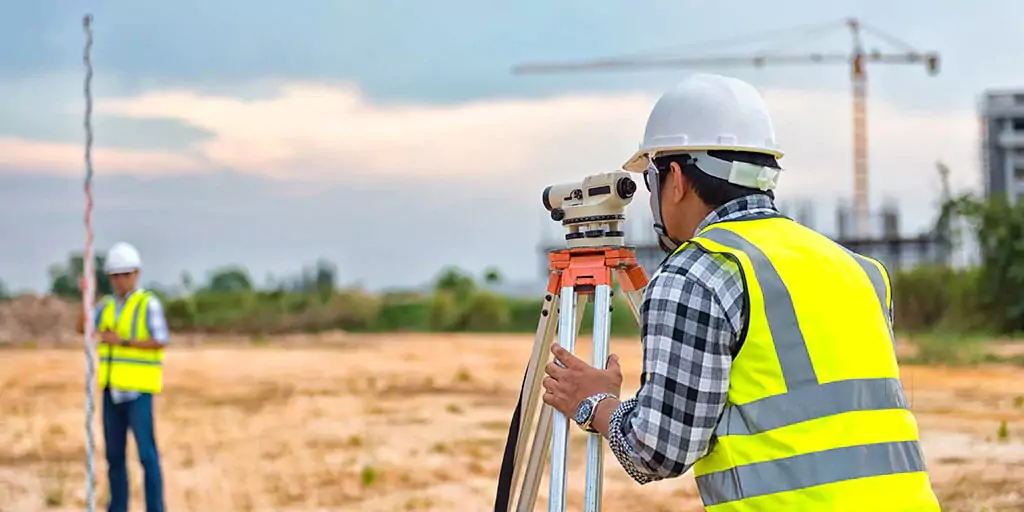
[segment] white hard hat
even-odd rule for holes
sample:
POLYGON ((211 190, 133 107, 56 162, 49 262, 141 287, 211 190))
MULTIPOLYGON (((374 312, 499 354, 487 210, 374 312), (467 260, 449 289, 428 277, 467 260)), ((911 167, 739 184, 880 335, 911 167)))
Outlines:
POLYGON ((108 274, 112 274, 130 272, 141 268, 141 259, 138 251, 132 245, 122 242, 113 245, 107 253, 105 262, 104 271, 108 274))
POLYGON ((776 145, 774 129, 766 107, 759 93, 752 85, 735 78, 703 73, 692 75, 661 96, 653 108, 646 125, 644 139, 638 150, 623 166, 624 171, 644 172, 648 167, 650 157, 669 152, 722 150, 745 151, 769 154, 781 159, 783 153, 776 145))

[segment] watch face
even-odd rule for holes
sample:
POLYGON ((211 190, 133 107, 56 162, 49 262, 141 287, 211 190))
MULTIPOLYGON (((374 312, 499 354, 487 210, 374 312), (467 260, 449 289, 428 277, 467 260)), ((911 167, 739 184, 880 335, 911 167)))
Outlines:
POLYGON ((575 415, 575 420, 577 424, 583 424, 590 417, 592 408, 593 406, 589 400, 585 400, 578 406, 575 415))

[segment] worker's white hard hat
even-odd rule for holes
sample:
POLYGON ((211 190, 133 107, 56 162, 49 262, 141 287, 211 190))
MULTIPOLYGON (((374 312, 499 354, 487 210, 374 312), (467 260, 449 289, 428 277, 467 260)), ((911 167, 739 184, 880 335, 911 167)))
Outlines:
POLYGON ((104 267, 104 271, 108 274, 113 274, 130 272, 141 268, 141 259, 138 251, 132 245, 122 242, 113 245, 107 253, 104 267))
POLYGON ((727 150, 763 153, 782 158, 783 152, 777 147, 772 122, 762 98, 752 85, 735 78, 712 74, 693 74, 662 95, 654 107, 647 122, 643 141, 638 150, 623 166, 624 171, 643 172, 648 169, 650 158, 663 154, 692 151, 727 150))

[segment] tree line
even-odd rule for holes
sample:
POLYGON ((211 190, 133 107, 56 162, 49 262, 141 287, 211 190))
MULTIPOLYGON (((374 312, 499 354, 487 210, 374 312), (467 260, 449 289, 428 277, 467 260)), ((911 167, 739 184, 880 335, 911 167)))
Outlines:
POLYGON ((896 303, 897 326, 905 330, 923 330, 1009 334, 1024 332, 1024 201, 1012 204, 1003 197, 984 199, 971 193, 948 199, 942 204, 935 229, 961 241, 970 236, 976 242, 978 261, 967 268, 955 269, 944 266, 924 266, 896 275, 894 281, 894 296, 896 303))
MULTIPOLYGON (((197 283, 189 273, 182 273, 178 294, 170 294, 158 282, 146 285, 165 300, 169 324, 176 330, 258 334, 335 329, 355 331, 490 331, 531 332, 536 329, 543 289, 534 300, 499 296, 493 288, 503 280, 499 271, 492 268, 476 277, 454 266, 440 271, 430 290, 372 293, 356 286, 338 287, 336 266, 322 258, 291 277, 269 278, 263 287, 257 287, 244 266, 236 265, 214 269, 203 283, 197 283)), ((934 229, 937 235, 960 239, 970 235, 978 245, 978 263, 962 270, 943 265, 924 265, 892 275, 897 329, 906 332, 943 332, 1012 334, 1024 331, 1024 203, 1011 204, 1002 198, 983 199, 970 193, 947 199, 942 205, 934 229)), ((50 293, 71 300, 79 300, 83 258, 73 253, 66 262, 50 267, 50 293)), ((636 326, 624 302, 613 309, 613 329, 620 333, 636 332, 636 326)), ((102 271, 105 256, 98 254, 95 261, 97 290, 100 295, 111 293, 110 283, 102 271)), ((11 295, 0 281, 0 299, 11 295)))

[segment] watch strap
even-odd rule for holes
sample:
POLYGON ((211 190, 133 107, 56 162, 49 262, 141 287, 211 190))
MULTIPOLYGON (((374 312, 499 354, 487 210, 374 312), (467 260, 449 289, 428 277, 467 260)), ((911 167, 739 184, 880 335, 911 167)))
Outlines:
POLYGON ((589 402, 591 406, 590 413, 583 423, 578 423, 578 426, 586 432, 594 434, 600 433, 592 428, 591 424, 596 414, 597 408, 601 401, 608 398, 616 398, 615 394, 607 393, 597 393, 586 398, 583 402, 589 402))

